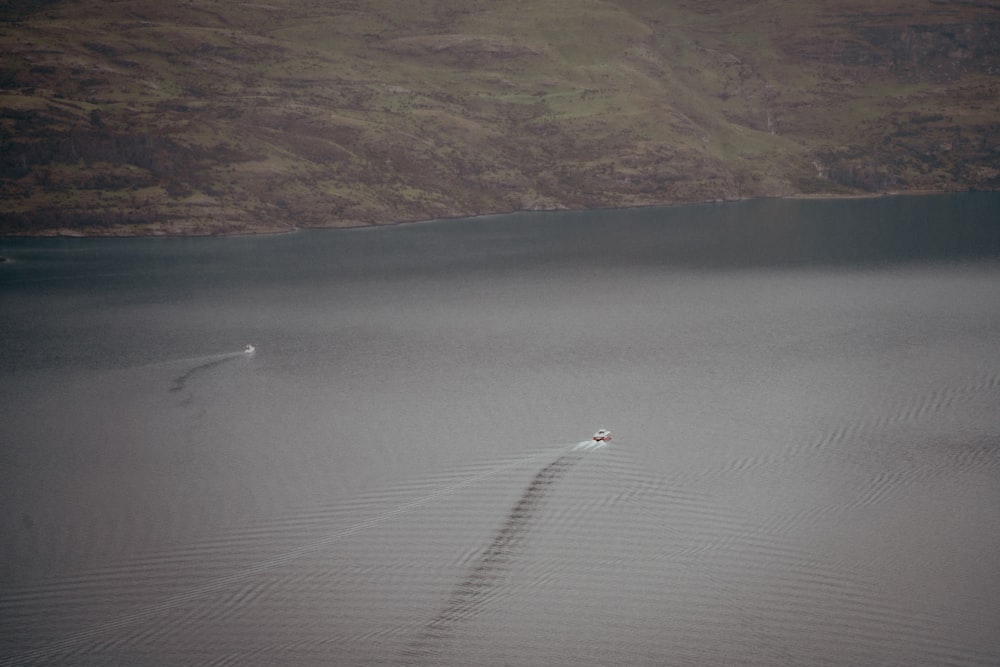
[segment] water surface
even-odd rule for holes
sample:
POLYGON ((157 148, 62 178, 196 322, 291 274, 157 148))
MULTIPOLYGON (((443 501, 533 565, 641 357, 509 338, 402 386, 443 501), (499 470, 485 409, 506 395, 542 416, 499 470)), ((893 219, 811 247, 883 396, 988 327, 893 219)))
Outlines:
POLYGON ((385 228, 226 239, 6 239, 0 245, 0 384, 0 663, 15 665, 611 665, 995 665, 1000 659, 1000 196, 977 194, 836 201, 761 201, 661 209, 513 215, 385 228), (608 447, 585 444, 600 426, 616 434, 608 447))

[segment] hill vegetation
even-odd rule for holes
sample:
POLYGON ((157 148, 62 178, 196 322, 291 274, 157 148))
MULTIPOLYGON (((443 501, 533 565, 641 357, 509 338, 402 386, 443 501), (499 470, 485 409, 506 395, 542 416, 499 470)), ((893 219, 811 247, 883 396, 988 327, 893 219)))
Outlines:
POLYGON ((862 194, 912 190, 997 189, 1000 181, 1000 3, 932 0, 538 0, 361 0, 338 2, 299 0, 165 2, 154 0, 15 0, 0 10, 0 233, 211 234, 373 224, 530 209, 619 207, 765 196, 862 194))

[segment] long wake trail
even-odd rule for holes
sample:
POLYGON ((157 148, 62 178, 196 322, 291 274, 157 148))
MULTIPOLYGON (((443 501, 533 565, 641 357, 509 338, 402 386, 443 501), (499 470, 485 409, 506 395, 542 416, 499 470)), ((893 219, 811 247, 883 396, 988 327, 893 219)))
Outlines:
POLYGON ((439 652, 439 648, 451 637, 459 624, 476 613, 483 603, 491 597, 502 583, 504 574, 515 557, 518 548, 530 531, 541 506, 556 483, 591 450, 605 446, 599 443, 581 442, 546 465, 538 471, 509 511, 505 519, 484 549, 470 566, 465 576, 451 593, 443 609, 425 625, 419 636, 402 652, 405 664, 430 663, 439 652))
POLYGON ((220 365, 245 356, 244 352, 235 352, 231 353, 227 353, 223 356, 190 368, 183 373, 175 377, 170 387, 170 392, 176 393, 184 390, 187 383, 192 377, 207 371, 220 365))
MULTIPOLYGON (((223 591, 234 584, 241 582, 340 542, 361 531, 371 528, 448 496, 482 481, 540 458, 551 456, 554 448, 548 447, 542 451, 504 463, 389 509, 280 554, 144 606, 129 610, 117 617, 90 627, 40 648, 24 652, 16 657, 0 657, 0 667, 44 663, 53 657, 67 654, 87 643, 99 640, 112 633, 149 620, 209 595, 223 591)), ((551 467, 576 452, 582 455, 579 444, 575 444, 575 448, 544 468, 557 473, 571 462, 567 461, 555 468, 551 467)), ((540 499, 527 501, 525 509, 530 509, 540 499)), ((560 450, 565 450, 569 445, 555 445, 560 450)))

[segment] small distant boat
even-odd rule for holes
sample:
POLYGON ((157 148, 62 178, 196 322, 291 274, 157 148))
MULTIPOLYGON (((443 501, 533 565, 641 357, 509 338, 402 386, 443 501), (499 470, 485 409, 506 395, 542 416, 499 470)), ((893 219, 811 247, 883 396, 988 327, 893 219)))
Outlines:
POLYGON ((605 429, 599 429, 593 436, 593 441, 598 442, 609 442, 612 440, 612 436, 611 432, 605 429))
POLYGON ((249 354, 254 353, 256 349, 254 345, 250 344, 247 344, 244 348, 244 353, 249 354))

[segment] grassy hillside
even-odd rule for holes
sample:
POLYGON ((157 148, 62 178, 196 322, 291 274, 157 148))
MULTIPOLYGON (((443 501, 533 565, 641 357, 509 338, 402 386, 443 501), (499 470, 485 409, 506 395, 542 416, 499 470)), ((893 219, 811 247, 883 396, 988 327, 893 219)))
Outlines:
POLYGON ((676 0, 440 0, 325 2, 310 0, 164 2, 151 0, 17 1, 0 9, 0 233, 224 233, 370 224, 526 209, 630 206, 760 196, 1000 187, 1000 5, 989 2, 930 0, 676 0))

